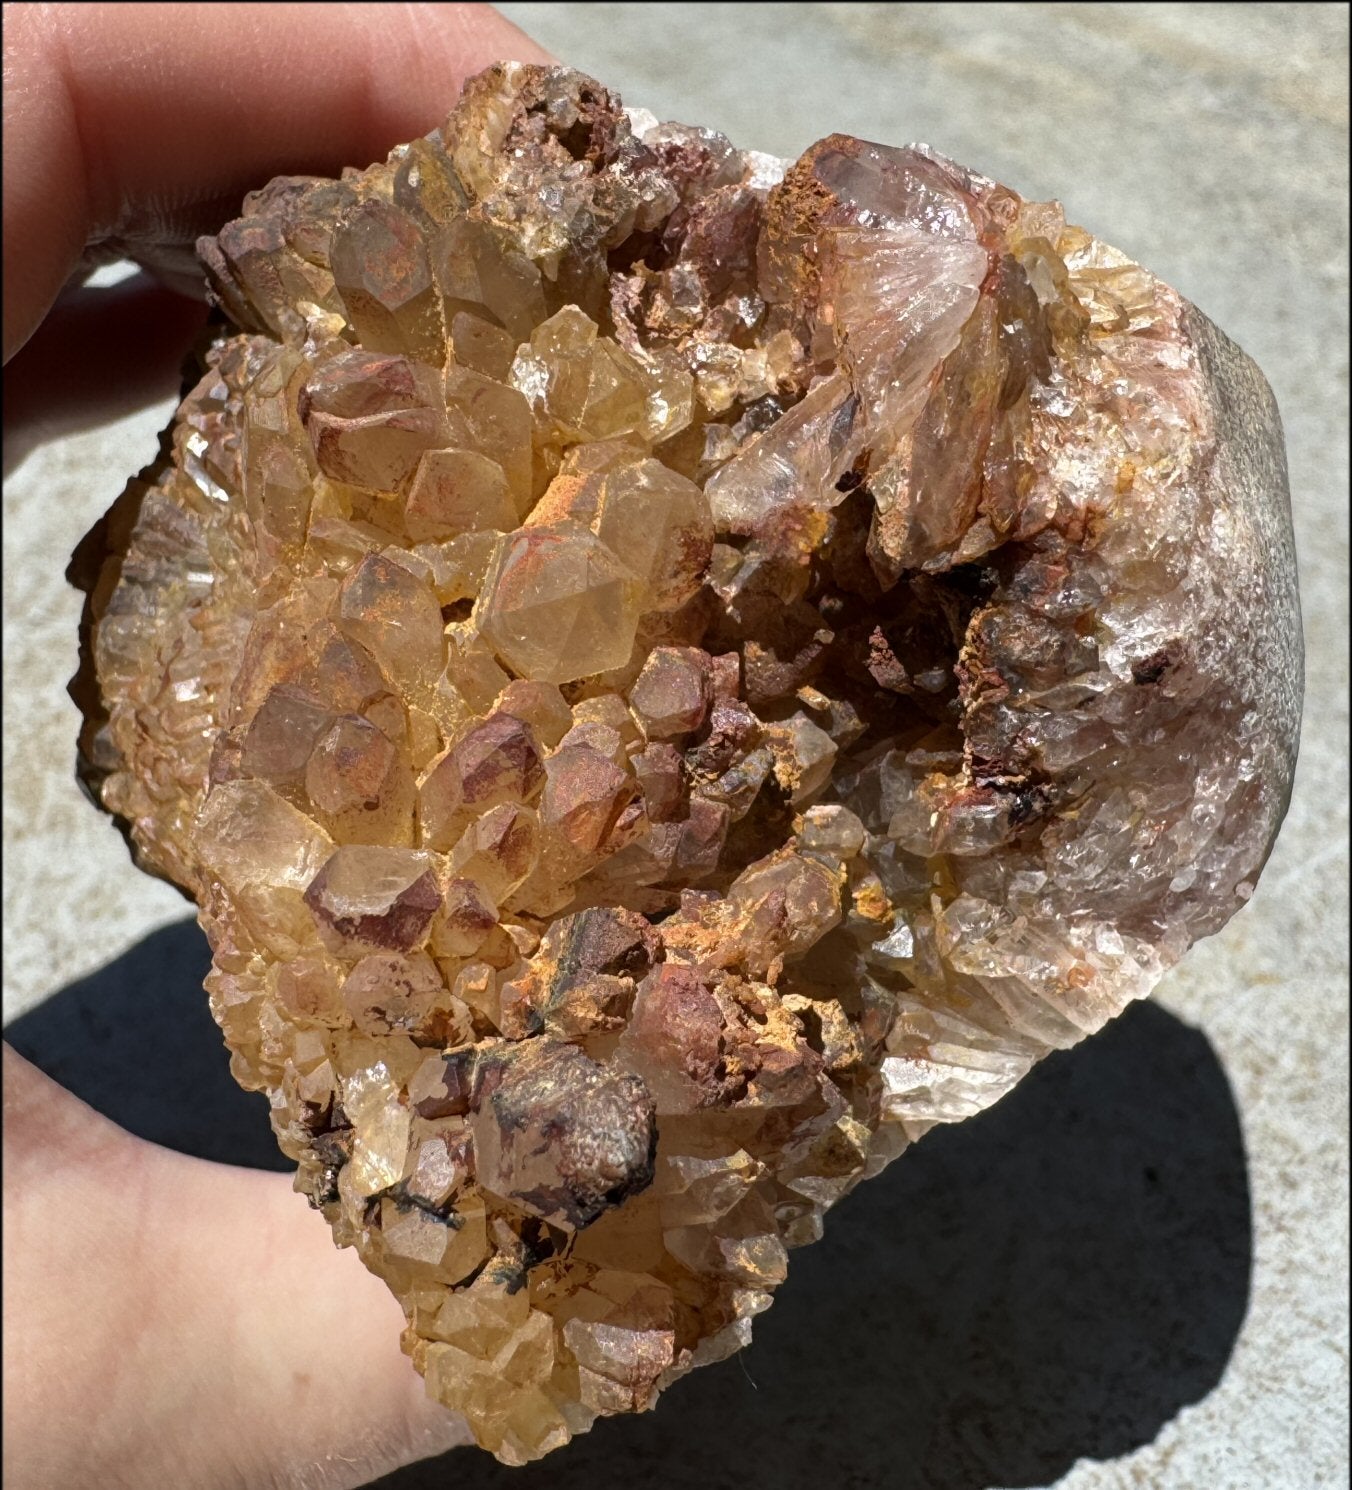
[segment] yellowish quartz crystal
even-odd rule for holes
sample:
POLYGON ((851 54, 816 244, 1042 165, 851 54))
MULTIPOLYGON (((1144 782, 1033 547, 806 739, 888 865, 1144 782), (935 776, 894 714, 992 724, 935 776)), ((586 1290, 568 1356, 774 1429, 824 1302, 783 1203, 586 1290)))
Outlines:
POLYGON ((194 894, 214 953, 209 995, 240 1081, 265 1092, 298 1189, 400 1299, 410 1360, 489 1452, 515 1464, 549 1453, 604 1414, 645 1411, 679 1375, 738 1349, 831 1204, 930 1129, 988 1107, 1044 1055, 1097 1029, 1249 898, 1286 804, 1300 709, 1299 633, 1279 422, 1258 371, 1177 294, 1063 217, 929 151, 830 135, 785 168, 701 129, 642 123, 596 82, 564 69, 500 65, 471 80, 443 128, 340 180, 273 180, 200 251, 220 315, 160 461, 138 479, 76 559, 87 592, 81 770, 147 866, 194 894))
POLYGON ((527 680, 563 684, 620 667, 629 659, 644 601, 644 583, 602 540, 574 523, 524 529, 502 539, 489 566, 478 605, 477 625, 492 648, 517 676, 527 680))

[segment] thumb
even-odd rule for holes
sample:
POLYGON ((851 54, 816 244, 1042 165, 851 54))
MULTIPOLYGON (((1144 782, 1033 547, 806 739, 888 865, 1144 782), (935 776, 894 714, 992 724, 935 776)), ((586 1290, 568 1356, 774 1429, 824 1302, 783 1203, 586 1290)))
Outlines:
POLYGON ((402 1313, 387 1289, 353 1254, 336 1252, 322 1220, 299 1201, 285 1177, 189 1158, 132 1138, 4 1047, 4 1259, 5 1475, 16 1483, 217 1486, 261 1483, 338 1489, 359 1486, 400 1465, 470 1440, 462 1420, 430 1401, 398 1342, 402 1313))

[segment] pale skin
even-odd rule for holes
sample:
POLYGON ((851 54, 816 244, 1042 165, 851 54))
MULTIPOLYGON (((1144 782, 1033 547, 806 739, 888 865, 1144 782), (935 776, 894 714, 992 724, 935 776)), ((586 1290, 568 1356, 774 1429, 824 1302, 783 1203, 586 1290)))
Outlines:
MULTIPOLYGON (((16 1490, 254 1487, 342 1490, 465 1440, 463 1424, 429 1399, 397 1341, 403 1317, 391 1293, 349 1252, 341 1253, 286 1177, 189 1158, 128 1135, 4 1047, 4 1482, 16 1490)), ((277 174, 336 174, 345 165, 363 166, 440 122, 464 79, 495 59, 548 60, 545 53, 490 8, 476 5, 10 5, 4 7, 4 339, 7 461, 41 438, 173 390, 177 364, 204 315, 191 243, 235 213, 244 194, 277 174), (154 272, 95 304, 77 285, 91 264, 128 255, 154 272), (68 353, 78 340, 81 373, 68 353)))

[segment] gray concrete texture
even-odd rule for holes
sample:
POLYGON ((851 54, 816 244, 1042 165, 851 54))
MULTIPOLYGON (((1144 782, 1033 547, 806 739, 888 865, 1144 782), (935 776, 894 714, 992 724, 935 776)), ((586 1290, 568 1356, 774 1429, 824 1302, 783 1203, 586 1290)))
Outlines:
MULTIPOLYGON (((790 1280, 745 1356, 684 1383, 647 1419, 607 1424, 539 1469, 510 1476, 465 1455, 387 1477, 386 1486, 649 1483, 655 1487, 866 1486, 951 1490, 1057 1485, 1066 1490, 1298 1490, 1347 1482, 1347 573, 1347 9, 1340 4, 906 5, 507 4, 501 9, 551 50, 660 116, 719 128, 739 144, 790 157, 834 129, 885 142, 923 141, 1033 197, 1060 197, 1070 217, 1141 260, 1200 306, 1259 362, 1274 388, 1286 427, 1308 659, 1303 743, 1289 819, 1251 905, 1113 1029, 1044 1067, 991 1114, 928 1140, 841 1208, 821 1245, 797 1256, 790 1280)), ((201 945, 177 894, 131 870, 120 838, 82 800, 70 771, 77 717, 62 688, 76 663, 77 600, 61 578, 72 545, 151 454, 168 405, 38 449, 6 484, 4 546, 4 1011, 8 1034, 33 1058, 139 1132, 209 1156, 266 1162, 268 1138, 260 1105, 239 1109, 248 1139, 218 1152, 219 1124, 194 1139, 184 1097, 149 1106, 133 1069, 136 1026, 169 1009, 166 1049, 195 1091, 230 1101, 223 1060, 200 1009, 201 945)))

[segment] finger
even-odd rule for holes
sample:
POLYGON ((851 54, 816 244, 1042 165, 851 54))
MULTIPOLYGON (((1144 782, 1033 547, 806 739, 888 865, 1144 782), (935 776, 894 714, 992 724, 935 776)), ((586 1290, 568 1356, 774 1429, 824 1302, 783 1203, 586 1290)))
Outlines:
POLYGON ((206 305, 169 290, 144 273, 104 288, 79 287, 62 293, 43 323, 5 369, 4 431, 4 469, 6 476, 19 465, 37 444, 115 419, 179 391, 185 350, 206 321, 206 305))
POLYGON ((354 1251, 338 1251, 323 1220, 293 1190, 288 1177, 165 1155, 174 1172, 173 1191, 177 1206, 200 1204, 200 1214, 214 1218, 190 1281, 191 1307, 199 1337, 189 1364, 200 1360, 200 1342, 228 1342, 229 1392, 252 1436, 245 1483, 323 1484, 326 1490, 348 1490, 406 1463, 473 1441, 464 1419, 428 1398, 425 1385, 398 1344, 405 1317, 386 1285, 366 1269, 354 1251))
POLYGON ((491 8, 477 5, 261 4, 6 5, 4 44, 4 353, 6 360, 30 335, 86 252, 120 252, 169 275, 193 275, 191 243, 238 211, 243 194, 279 173, 335 175, 345 165, 366 166, 403 140, 428 131, 444 119, 465 78, 495 60, 547 60, 546 54, 491 8))
POLYGON ((398 1344, 403 1315, 387 1288, 350 1252, 338 1253, 323 1222, 291 1190, 288 1178, 188 1158, 132 1138, 4 1046, 5 1478, 23 1484, 115 1483, 127 1486, 269 1484, 347 1490, 399 1465, 468 1440, 463 1421, 432 1402, 398 1344))

